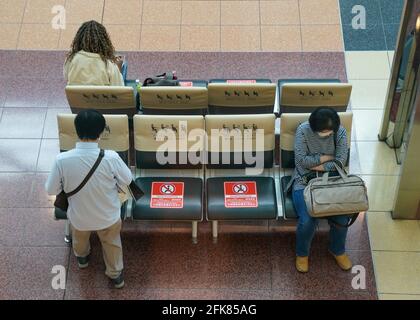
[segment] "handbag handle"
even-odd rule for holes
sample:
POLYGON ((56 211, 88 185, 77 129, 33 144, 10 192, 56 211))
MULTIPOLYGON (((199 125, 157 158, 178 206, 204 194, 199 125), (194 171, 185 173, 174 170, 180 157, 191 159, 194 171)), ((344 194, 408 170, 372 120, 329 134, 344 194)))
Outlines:
MULTIPOLYGON (((339 174, 341 178, 345 181, 348 179, 348 175, 345 169, 340 166, 339 165, 339 164, 342 165, 338 160, 334 160, 333 163, 336 170, 339 174)), ((325 185, 327 183, 329 175, 329 171, 328 171, 324 173, 322 177, 322 181, 325 185)))

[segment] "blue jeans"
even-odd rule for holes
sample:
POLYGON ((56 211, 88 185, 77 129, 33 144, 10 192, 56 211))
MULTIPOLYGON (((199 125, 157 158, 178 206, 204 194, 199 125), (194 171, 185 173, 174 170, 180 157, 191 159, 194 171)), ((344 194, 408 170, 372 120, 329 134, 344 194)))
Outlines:
MULTIPOLYGON (((296 235, 296 255, 302 257, 309 256, 311 245, 318 223, 318 219, 311 217, 308 213, 305 201, 304 200, 304 189, 292 191, 293 201, 296 212, 298 216, 298 223, 296 235)), ((345 253, 345 245, 348 228, 342 227, 338 227, 330 223, 329 242, 329 250, 335 255, 341 255, 345 253)), ((328 219, 345 226, 349 221, 349 216, 335 216, 328 219)))

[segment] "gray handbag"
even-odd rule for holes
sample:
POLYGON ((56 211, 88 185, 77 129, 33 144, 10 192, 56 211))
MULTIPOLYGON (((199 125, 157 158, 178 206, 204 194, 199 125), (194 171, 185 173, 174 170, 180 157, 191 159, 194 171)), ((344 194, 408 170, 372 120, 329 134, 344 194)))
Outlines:
POLYGON ((339 176, 329 176, 328 171, 321 177, 310 180, 304 191, 304 197, 309 215, 315 218, 324 218, 334 216, 357 214, 369 210, 369 205, 366 184, 361 178, 355 175, 348 175, 346 171, 334 162, 334 164, 339 176))

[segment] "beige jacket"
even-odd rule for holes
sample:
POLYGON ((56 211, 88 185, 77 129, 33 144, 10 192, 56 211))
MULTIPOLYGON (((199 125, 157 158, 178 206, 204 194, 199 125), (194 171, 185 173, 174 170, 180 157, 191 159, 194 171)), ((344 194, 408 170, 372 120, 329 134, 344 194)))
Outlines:
POLYGON ((107 64, 104 63, 99 54, 82 51, 77 52, 70 62, 66 62, 64 66, 64 77, 67 81, 68 85, 94 85, 107 86, 105 85, 114 86, 124 86, 124 83, 122 75, 117 65, 109 60, 107 64))

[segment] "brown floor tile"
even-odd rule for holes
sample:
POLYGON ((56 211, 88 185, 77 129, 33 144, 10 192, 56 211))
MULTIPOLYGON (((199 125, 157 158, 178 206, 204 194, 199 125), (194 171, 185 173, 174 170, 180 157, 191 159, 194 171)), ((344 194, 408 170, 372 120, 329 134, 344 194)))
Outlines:
POLYGON ((48 177, 48 173, 37 173, 31 181, 31 192, 28 196, 29 200, 29 203, 31 203, 31 207, 36 208, 53 208, 54 206, 55 196, 49 196, 45 189, 45 184, 48 177))
POLYGON ((87 1, 81 0, 66 0, 66 22, 70 24, 80 24, 86 21, 95 20, 102 23, 102 15, 104 3, 104 0, 91 0, 87 1))
POLYGON ((66 290, 65 296, 65 300, 168 300, 168 290, 164 289, 144 289, 140 290, 136 289, 129 289, 125 288, 121 290, 98 288, 92 288, 87 287, 83 288, 73 289, 66 290))
POLYGON ((160 25, 179 25, 181 22, 181 1, 168 1, 154 0, 152 1, 148 0, 144 0, 143 11, 143 24, 160 25))
MULTIPOLYGON (((63 79, 58 79, 52 84, 51 85, 51 90, 52 94, 50 95, 47 104, 49 109, 50 108, 60 108, 62 112, 65 112, 70 109, 67 99, 65 91, 65 88, 67 84, 66 80, 62 78, 63 79)), ((62 64, 64 64, 64 56, 62 61, 59 62, 59 69, 62 69, 62 64)))
POLYGON ((285 0, 281 1, 260 1, 261 19, 261 25, 300 25, 299 6, 298 0, 285 0))
POLYGON ((339 268, 331 254, 326 250, 319 250, 323 265, 323 271, 325 276, 324 281, 327 286, 331 288, 332 291, 355 293, 361 292, 369 294, 376 299, 375 278, 373 268, 371 252, 369 251, 358 251, 348 250, 347 253, 352 261, 354 266, 359 266, 364 268, 366 272, 366 289, 354 289, 352 286, 353 279, 357 274, 350 271, 343 271, 339 268))
POLYGON ((340 24, 340 15, 338 5, 338 1, 334 0, 319 0, 315 1, 311 0, 299 0, 300 10, 301 23, 304 25, 319 24, 340 24))
POLYGON ((140 50, 145 51, 178 51, 180 47, 180 26, 167 26, 143 25, 141 35, 140 50))
MULTIPOLYGON (((0 209, 0 246, 15 246, 13 247, 23 246, 24 242, 25 232, 25 226, 23 220, 27 209, 6 209, 2 208, 4 209, 0 209)), ((1 271, 5 270, 0 270, 1 271)))
POLYGON ((122 24, 129 25, 134 24, 138 25, 141 24, 143 0, 126 0, 122 2, 118 0, 109 0, 105 1, 105 5, 103 21, 104 24, 122 24))
POLYGON ((182 26, 181 31, 181 51, 220 51, 220 26, 182 26))
POLYGON ((52 28, 51 24, 23 24, 20 34, 17 47, 20 49, 41 49, 45 50, 52 49, 57 49, 60 35, 60 30, 56 30, 52 28))
POLYGON ((296 52, 300 52, 302 49, 301 39, 300 26, 261 26, 262 48, 263 51, 274 51, 283 52, 287 51, 296 52))
POLYGON ((54 276, 51 271, 54 266, 63 266, 67 268, 70 249, 69 247, 28 247, 19 249, 19 258, 18 262, 20 263, 18 281, 15 288, 19 290, 32 289, 44 289, 47 293, 55 292, 51 285, 51 282, 54 276))
POLYGON ((219 26, 221 18, 221 5, 219 1, 182 1, 182 18, 181 23, 184 25, 215 25, 219 26))
POLYGON ((12 289, 6 290, 0 289, 0 300, 63 300, 65 292, 64 290, 59 290, 47 289, 49 290, 41 289, 26 289, 22 290, 16 289, 12 289))
POLYGON ((32 193, 31 192, 32 184, 27 182, 35 178, 35 174, 23 173, 0 173, 0 208, 28 208, 31 204, 30 205, 28 194, 32 193))
POLYGON ((11 289, 16 288, 16 283, 18 280, 18 271, 21 267, 19 259, 20 252, 20 248, 14 247, 4 247, 0 246, 0 255, 3 259, 0 259, 0 281, 1 285, 0 294, 0 299, 7 299, 8 295, 7 296, 7 291, 11 289))
POLYGON ((54 219, 54 208, 31 208, 29 209, 24 209, 22 221, 25 227, 24 240, 24 245, 34 247, 69 247, 64 241, 64 229, 65 221, 58 221, 54 219))
POLYGON ((6 246, 23 247, 27 246, 36 247, 48 246, 65 247, 68 245, 64 243, 64 221, 55 221, 53 217, 53 209, 19 208, 10 209, 8 208, 4 208, 0 210, 0 246, 6 246))
POLYGON ((271 290, 236 290, 214 289, 169 289, 169 300, 270 300, 272 296, 271 290))
MULTIPOLYGON (((12 108, 24 108, 43 107, 47 107, 49 97, 53 94, 50 89, 50 85, 51 81, 46 81, 41 79, 29 78, 18 78, 16 77, 11 79, 5 84, 6 96, 6 100, 4 106, 12 108), (29 90, 23 90, 23 88, 32 88, 29 90)), ((27 76, 31 74, 28 73, 27 76)))
MULTIPOLYGON (((63 76, 63 62, 65 58, 65 53, 60 51, 12 50, 0 50, 0 60, 8 62, 0 64, 0 81, 5 79, 9 80, 2 85, 6 93, 14 103, 19 102, 33 101, 28 107, 41 106, 45 106, 46 101, 51 94, 49 91, 48 85, 59 79, 62 80, 63 76), (31 88, 31 90, 26 90, 24 96, 22 93, 22 88, 31 88)), ((24 107, 21 102, 16 105, 8 105, 13 106, 24 107)))
POLYGON ((260 43, 260 27, 254 26, 222 26, 222 30, 221 47, 222 51, 260 51, 261 46, 260 43))
POLYGON ((303 25, 301 30, 302 34, 302 39, 303 51, 323 52, 326 51, 343 51, 343 41, 341 33, 341 25, 303 25))
POLYGON ((20 24, 6 24, 2 23, 1 25, 0 23, 0 48, 3 49, 16 49, 17 47, 18 38, 21 26, 20 24))
POLYGON ((25 8, 26 0, 0 0, 0 8, 3 8, 0 12, 0 23, 21 23, 23 18, 24 10, 25 8))
POLYGON ((23 23, 42 23, 46 24, 47 23, 51 24, 54 15, 52 12, 53 6, 64 6, 65 0, 28 0, 26 6, 23 19, 23 23))

